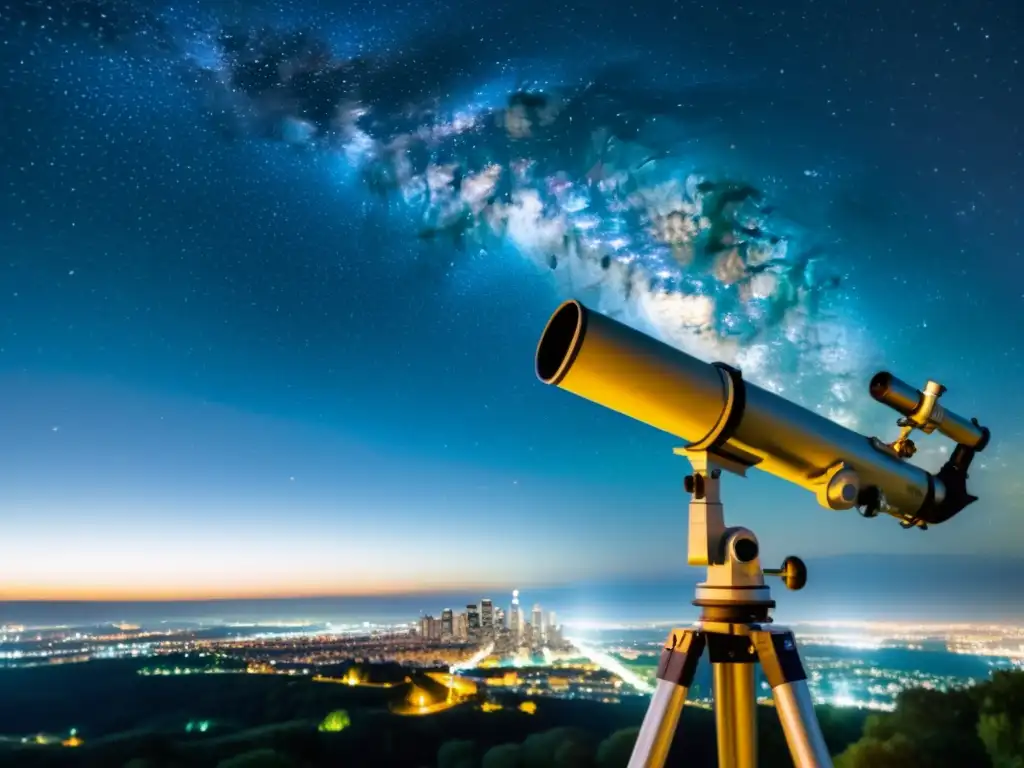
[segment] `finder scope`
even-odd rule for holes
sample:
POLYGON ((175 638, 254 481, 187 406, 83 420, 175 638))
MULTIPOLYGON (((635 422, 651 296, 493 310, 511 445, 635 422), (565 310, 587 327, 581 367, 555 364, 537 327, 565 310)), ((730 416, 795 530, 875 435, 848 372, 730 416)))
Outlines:
POLYGON ((875 400, 890 407, 904 416, 906 420, 901 426, 911 426, 929 434, 936 430, 957 443, 980 451, 984 449, 990 437, 989 429, 979 425, 976 419, 966 419, 944 408, 936 401, 947 389, 937 382, 929 381, 923 392, 887 372, 880 372, 871 379, 869 390, 875 400))
POLYGON ((740 371, 721 363, 708 364, 571 300, 558 307, 544 329, 536 351, 536 372, 539 379, 682 439, 688 451, 707 451, 743 469, 755 467, 814 492, 820 505, 835 510, 857 508, 868 518, 884 513, 899 519, 904 527, 926 527, 949 519, 977 499, 967 492, 968 469, 975 454, 989 443, 989 430, 936 405, 944 387, 931 381, 922 392, 887 373, 876 374, 870 385, 871 396, 901 413, 903 432, 893 444, 859 434, 743 380, 740 371), (915 428, 927 433, 937 430, 958 443, 949 461, 935 474, 904 461, 916 450, 907 435, 915 428))

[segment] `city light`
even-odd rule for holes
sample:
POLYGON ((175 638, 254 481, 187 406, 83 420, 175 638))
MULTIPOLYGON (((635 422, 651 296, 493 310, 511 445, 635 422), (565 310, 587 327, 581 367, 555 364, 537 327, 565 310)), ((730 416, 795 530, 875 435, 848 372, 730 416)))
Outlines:
MULTIPOLYGON (((5 627, 0 640, 0 666, 13 667, 84 663, 98 659, 146 659, 136 670, 140 676, 189 678, 201 675, 266 675, 355 688, 396 689, 391 710, 397 714, 427 716, 458 705, 530 714, 544 697, 619 703, 650 694, 667 626, 611 624, 566 636, 554 613, 524 601, 519 590, 510 590, 506 606, 488 598, 406 622, 256 622, 207 625, 201 629, 122 623, 97 627, 5 627), (403 673, 381 678, 376 671, 395 664, 403 673)), ((792 625, 800 640, 809 685, 816 702, 841 707, 891 712, 901 692, 915 687, 946 691, 986 680, 994 669, 1024 668, 1024 627, 1009 625, 818 622, 792 625)), ((710 679, 700 671, 690 696, 695 706, 710 706, 714 698, 710 679)), ((33 735, 6 737, 59 746, 78 746, 82 738, 74 729, 68 736, 33 735)), ((211 721, 196 719, 185 724, 186 732, 199 736, 215 730, 211 721)), ((762 681, 758 700, 769 704, 772 694, 762 681)))
POLYGON ((654 690, 649 683, 627 668, 620 661, 609 654, 593 648, 577 639, 571 639, 572 644, 585 656, 603 669, 613 674, 642 693, 650 693, 654 690))
POLYGON ((491 655, 494 649, 494 642, 481 649, 464 662, 459 663, 452 665, 449 669, 450 673, 454 675, 460 670, 475 668, 491 655))

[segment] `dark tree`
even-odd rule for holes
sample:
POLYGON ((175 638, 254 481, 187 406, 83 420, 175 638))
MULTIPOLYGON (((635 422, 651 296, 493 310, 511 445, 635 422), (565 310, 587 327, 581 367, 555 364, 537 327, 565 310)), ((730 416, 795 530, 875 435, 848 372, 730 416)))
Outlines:
POLYGON ((999 671, 994 673, 990 681, 977 687, 975 692, 979 705, 977 733, 994 768, 1024 768, 1024 676, 1018 672, 999 671))
POLYGON ((271 749, 257 749, 222 761, 218 764, 218 768, 294 768, 294 763, 286 757, 271 749))
POLYGON ((504 744, 492 748, 486 752, 483 759, 481 768, 528 768, 532 768, 532 766, 523 760, 522 747, 518 744, 504 744))
MULTIPOLYGON (((887 750, 902 760, 911 754, 915 768, 945 768, 949 766, 968 766, 983 768, 990 764, 977 732, 978 710, 975 693, 963 690, 943 692, 921 688, 905 690, 898 695, 895 712, 872 716, 866 720, 863 739, 850 746, 843 755, 885 755, 887 750)), ((864 761, 854 764, 866 766, 875 764, 865 758, 855 758, 864 761)))
POLYGON ((639 728, 634 727, 616 731, 606 738, 598 747, 596 760, 598 768, 626 768, 634 746, 639 733, 639 728))
POLYGON ((437 768, 475 768, 476 762, 476 746, 474 742, 467 740, 451 740, 442 744, 438 752, 437 768))
POLYGON ((531 768, 568 768, 579 764, 580 755, 589 745, 586 733, 574 728, 564 727, 530 735, 522 744, 522 752, 524 763, 531 768), (557 761, 560 750, 564 750, 565 760, 570 761, 561 763, 557 761))
POLYGON ((557 748, 552 761, 553 768, 589 768, 593 766, 595 750, 590 743, 573 739, 569 739, 561 742, 557 748))
POLYGON ((916 768, 922 764, 922 757, 917 748, 911 740, 901 734, 897 734, 885 740, 868 737, 863 738, 844 751, 835 761, 835 768, 916 768))

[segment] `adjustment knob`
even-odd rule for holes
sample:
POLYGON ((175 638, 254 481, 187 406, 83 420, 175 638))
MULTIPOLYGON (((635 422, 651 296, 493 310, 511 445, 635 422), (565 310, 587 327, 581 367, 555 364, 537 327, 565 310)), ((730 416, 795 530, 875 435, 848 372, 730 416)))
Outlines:
POLYGON ((764 574, 779 576, 786 587, 791 590, 796 591, 801 589, 807 584, 807 568, 803 561, 799 558, 795 556, 788 556, 784 560, 780 569, 765 569, 764 574))
POLYGON ((700 473, 695 473, 684 478, 684 489, 686 493, 692 495, 697 499, 703 499, 705 496, 705 489, 704 478, 700 473))

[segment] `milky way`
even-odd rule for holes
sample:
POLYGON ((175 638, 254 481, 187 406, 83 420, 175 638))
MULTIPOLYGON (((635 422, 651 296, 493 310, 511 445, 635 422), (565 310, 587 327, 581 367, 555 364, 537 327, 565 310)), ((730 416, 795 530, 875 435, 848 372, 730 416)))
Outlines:
POLYGON ((700 355, 726 358, 743 366, 756 381, 780 391, 791 385, 814 392, 832 417, 850 423, 845 379, 858 361, 836 351, 853 349, 842 328, 820 312, 826 293, 840 285, 839 276, 825 266, 824 252, 775 211, 759 190, 741 180, 708 178, 696 172, 693 159, 680 152, 687 135, 666 130, 678 95, 666 94, 660 99, 623 85, 620 71, 601 71, 579 85, 541 90, 520 89, 495 104, 451 104, 438 96, 459 66, 460 41, 441 38, 392 58, 388 53, 338 61, 326 45, 308 34, 233 30, 210 38, 204 51, 190 59, 205 72, 221 130, 227 133, 309 146, 340 154, 357 167, 366 189, 379 198, 399 198, 418 221, 418 237, 445 242, 457 250, 513 251, 551 272, 567 294, 592 296, 598 308, 700 355), (655 144, 650 126, 659 120, 658 135, 671 137, 655 144))
POLYGON ((351 167, 366 193, 386 204, 396 200, 410 219, 412 235, 448 250, 525 257, 556 281, 562 293, 581 297, 600 309, 692 353, 740 365, 752 381, 813 405, 839 422, 854 424, 849 381, 864 372, 863 345, 844 311, 841 278, 825 246, 790 221, 759 189, 741 179, 720 178, 701 172, 702 158, 688 150, 687 124, 731 107, 732 86, 698 84, 680 91, 658 91, 643 83, 642 73, 619 66, 602 67, 562 86, 521 84, 507 92, 460 100, 449 95, 472 80, 467 40, 455 34, 416 39, 397 52, 384 48, 348 58, 338 56, 319 34, 300 29, 256 28, 153 12, 125 3, 71 2, 55 10, 41 3, 23 7, 23 27, 91 45, 96 55, 161 57, 202 95, 202 119, 225 139, 286 143, 332 156, 351 167))

